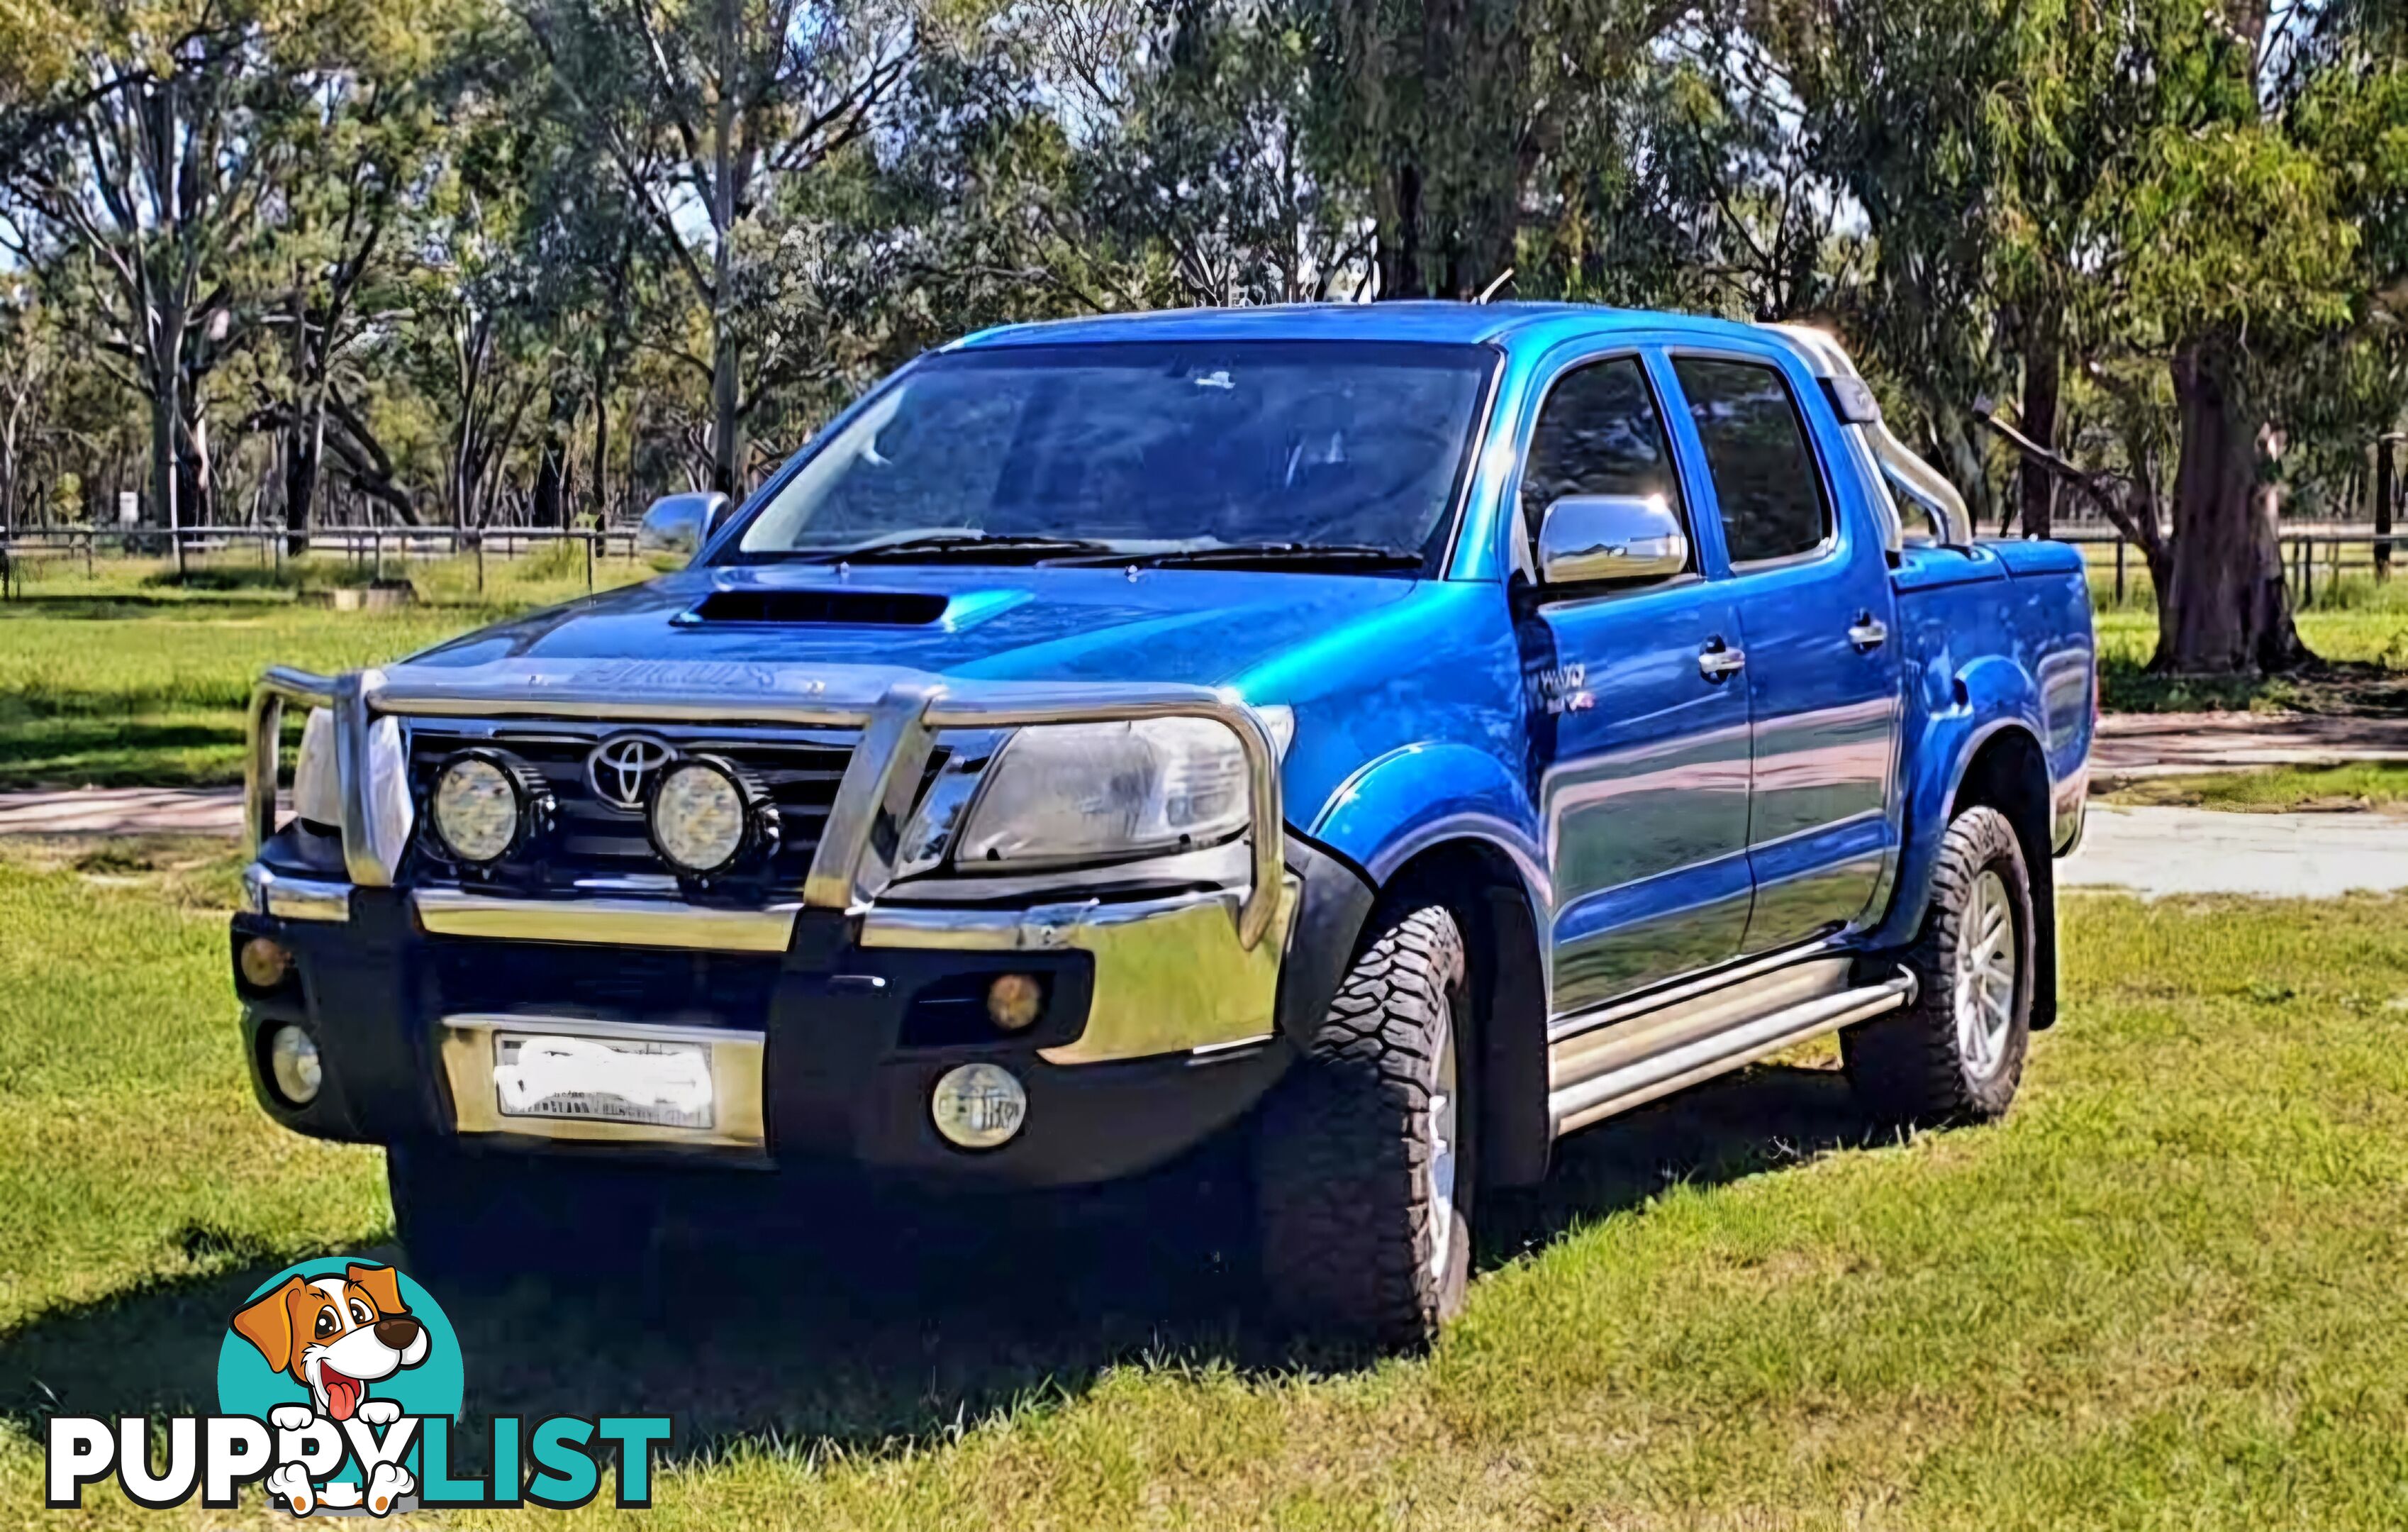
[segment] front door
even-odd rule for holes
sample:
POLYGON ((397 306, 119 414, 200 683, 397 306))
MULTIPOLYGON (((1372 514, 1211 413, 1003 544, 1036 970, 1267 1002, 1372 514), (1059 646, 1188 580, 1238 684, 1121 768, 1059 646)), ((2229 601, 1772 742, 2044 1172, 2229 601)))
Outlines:
MULTIPOLYGON (((1738 646, 1740 619, 1727 585, 1704 579, 1693 527, 1690 572, 1641 589, 1606 585, 1526 588, 1517 623, 1528 700, 1534 771, 1554 883, 1553 1011, 1558 1017, 1586 1010, 1633 990, 1731 958, 1742 947, 1751 901, 1746 843, 1750 772, 1747 686, 1704 658, 1738 646)), ((1661 495, 1690 520, 1650 372, 1634 354, 1582 360, 1556 374, 1542 400, 1525 455, 1520 504, 1532 545, 1547 504, 1572 494, 1661 495)))
POLYGON ((1770 356, 1675 354, 1670 361, 1706 468, 1738 603, 1752 721, 1753 784, 1748 844, 1755 895, 1743 949, 1760 953, 1845 929, 1866 920, 1899 837, 1889 808, 1898 753, 1900 671, 1888 565, 1867 506, 1838 506, 1802 416, 1803 383, 1770 356))

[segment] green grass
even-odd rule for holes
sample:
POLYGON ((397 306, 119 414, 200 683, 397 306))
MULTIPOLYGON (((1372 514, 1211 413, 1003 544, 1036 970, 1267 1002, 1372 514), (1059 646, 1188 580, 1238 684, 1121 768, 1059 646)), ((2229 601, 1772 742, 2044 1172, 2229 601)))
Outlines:
POLYGON ((2302 639, 2329 668, 2317 675, 2253 678, 2155 675, 2144 670, 2157 647, 2157 614, 2143 573, 2125 605, 2114 604, 2112 574, 2102 577, 2094 561, 2090 581, 2101 658, 2101 702, 2108 712, 2152 712, 2207 710, 2408 712, 2408 565, 2403 565, 2402 576, 2379 586, 2368 576, 2346 576, 2337 585, 2319 585, 2315 604, 2296 616, 2302 639))
POLYGON ((2186 806, 2224 810, 2263 812, 2393 810, 2408 806, 2408 763, 2360 762, 2329 767, 2279 767, 2258 770, 2143 778, 2124 785, 2104 795, 2106 801, 2121 803, 2186 806))
MULTIPOLYGON (((178 585, 153 564, 104 564, 92 580, 73 562, 53 562, 0 608, 0 788, 227 784, 239 781, 243 710, 259 672, 279 661, 327 672, 385 661, 500 617, 583 593, 581 554, 571 571, 555 553, 513 562, 488 561, 486 591, 477 593, 472 560, 413 567, 422 604, 395 614, 339 613, 295 599, 352 576, 332 561, 288 567, 281 584, 245 562, 220 564, 178 585)), ((612 584, 650 571, 619 559, 597 570, 597 583, 612 584)))
MULTIPOLYGON (((654 1307, 527 1293, 452 1309, 466 1346, 473 1412, 670 1409, 685 1434, 650 1521, 666 1527, 2124 1527, 2398 1526, 2408 1502, 2408 902, 2285 905, 2069 896, 2065 1023, 2037 1042, 2023 1102, 2002 1125, 1885 1141, 1826 1068, 1766 1065, 1579 1136, 1548 1187, 1496 1208, 1468 1311, 1428 1358, 1372 1364, 1290 1354, 1254 1321, 1214 1245, 1140 1259, 1131 1250, 1198 1218, 1183 1202, 1141 1223, 1063 1233, 1000 1213, 927 1213, 896 1230, 842 1218, 835 1262, 769 1257, 744 1236, 703 1250, 654 1307)), ((204 1402, 223 1318, 248 1285, 299 1253, 363 1248, 389 1236, 377 1154, 281 1135, 249 1103, 234 1052, 221 913, 233 868, 222 852, 160 843, 94 860, 67 845, 0 854, 0 1516, 40 1525, 30 1431, 46 1410, 141 1411, 204 1402)), ((137 1512, 110 1494, 88 1509, 93 1525, 222 1525, 226 1514, 137 1512)), ((446 1525, 554 1519, 448 1515, 446 1525)))

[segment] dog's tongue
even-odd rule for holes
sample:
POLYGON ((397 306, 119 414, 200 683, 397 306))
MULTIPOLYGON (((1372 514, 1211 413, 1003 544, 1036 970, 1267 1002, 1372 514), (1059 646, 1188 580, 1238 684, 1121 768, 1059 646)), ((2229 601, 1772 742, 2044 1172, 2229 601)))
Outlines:
POLYGON ((329 1413, 337 1422, 348 1421, 354 1412, 365 1387, 360 1381, 328 1368, 322 1371, 322 1381, 327 1393, 329 1413))

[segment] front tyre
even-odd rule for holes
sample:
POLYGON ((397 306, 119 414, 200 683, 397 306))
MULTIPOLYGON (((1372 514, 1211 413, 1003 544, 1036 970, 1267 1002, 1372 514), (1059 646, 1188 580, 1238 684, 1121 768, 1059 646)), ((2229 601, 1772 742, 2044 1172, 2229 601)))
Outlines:
POLYGON ((1304 1060, 1267 1107, 1258 1130, 1256 1177, 1262 1266, 1269 1298, 1284 1314, 1310 1329, 1398 1350, 1423 1346, 1461 1306, 1469 1277, 1474 1176, 1472 1092, 1466 1062, 1472 1055, 1457 1023, 1466 1013, 1466 960, 1461 931, 1446 907, 1428 903, 1377 912, 1304 1060))
POLYGON ((2035 909, 2027 862, 2008 819, 1993 807, 1974 806, 1958 815, 1946 831, 1934 871, 1931 903, 1915 942, 1897 956, 1914 974, 1920 987, 1914 1005, 1841 1033, 1842 1056, 1851 1082, 1865 1106, 1887 1120, 1935 1122, 1995 1120, 2009 1109, 2018 1088, 2028 1043, 2035 970, 2035 909))

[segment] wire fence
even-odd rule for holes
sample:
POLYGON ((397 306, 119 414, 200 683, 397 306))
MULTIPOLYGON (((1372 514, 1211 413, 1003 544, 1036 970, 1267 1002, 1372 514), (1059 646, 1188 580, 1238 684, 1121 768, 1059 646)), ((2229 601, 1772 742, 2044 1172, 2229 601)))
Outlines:
MULTIPOLYGON (((163 559, 221 570, 234 564, 253 567, 274 579, 303 560, 337 561, 369 586, 407 577, 411 567, 443 559, 474 558, 476 591, 484 592, 488 559, 502 564, 573 544, 587 589, 596 588, 597 569, 610 559, 638 560, 637 528, 627 527, 577 528, 326 527, 310 531, 296 551, 294 533, 273 528, 56 528, 21 530, 0 542, 0 600, 17 599, 32 566, 52 563, 79 566, 88 576, 113 562, 163 559)), ((2408 568, 2408 532, 2386 533, 2326 524, 2279 533, 2284 570, 2295 607, 2305 611, 2345 600, 2344 591, 2356 582, 2386 583, 2396 562, 2408 568)), ((2054 536, 2083 549, 2101 601, 2120 606, 2155 603, 2156 595, 2145 559, 2136 545, 2110 526, 2059 527, 2054 536)))
POLYGON ((322 527, 303 535, 272 528, 25 528, 0 542, 0 600, 19 599, 28 576, 50 565, 80 566, 84 575, 95 578, 105 566, 143 559, 222 571, 233 566, 253 568, 273 581, 297 570, 306 561, 334 561, 345 566, 350 581, 374 586, 406 579, 413 566, 466 557, 474 559, 476 590, 484 592, 488 558, 501 564, 574 545, 587 589, 595 589, 597 566, 616 556, 632 562, 638 557, 635 527, 595 528, 322 527))
MULTIPOLYGON (((2277 533, 2282 564, 2295 610, 2312 610, 2353 600, 2352 587, 2387 583, 2396 563, 2408 569, 2408 556, 2399 551, 2408 541, 2408 532, 2378 532, 2330 524, 2283 529, 2277 533)), ((2101 600, 2119 606, 2155 603, 2156 593, 2147 564, 2139 548, 2113 528, 2059 528, 2054 537, 2083 548, 2101 600)))

